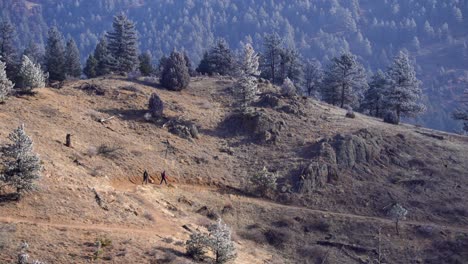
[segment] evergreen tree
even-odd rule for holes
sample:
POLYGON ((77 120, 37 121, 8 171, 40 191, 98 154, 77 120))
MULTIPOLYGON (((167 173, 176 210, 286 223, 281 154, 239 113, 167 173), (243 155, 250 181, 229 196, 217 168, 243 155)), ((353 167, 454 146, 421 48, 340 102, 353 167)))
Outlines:
POLYGON ((68 76, 75 77, 80 77, 82 72, 81 68, 80 55, 78 48, 74 40, 70 39, 67 43, 66 47, 65 58, 66 73, 68 76))
POLYGON ((3 103, 6 99, 10 93, 14 85, 8 78, 6 74, 6 66, 4 62, 0 61, 0 103, 3 103))
POLYGON ((164 107, 164 103, 156 93, 152 93, 150 98, 149 101, 149 112, 153 118, 159 118, 163 116, 164 107))
POLYGON ((28 45, 23 52, 23 55, 28 57, 33 63, 37 64, 42 65, 44 57, 44 54, 42 49, 41 51, 41 47, 33 41, 30 41, 28 45))
POLYGON ((89 55, 87 61, 86 60, 86 65, 83 71, 84 74, 89 78, 94 78, 98 76, 97 74, 98 62, 93 55, 89 55))
POLYGON ((152 74, 154 70, 153 68, 151 55, 152 54, 148 51, 139 56, 139 64, 140 62, 139 69, 140 73, 144 76, 148 76, 152 74))
POLYGON ((297 89, 292 81, 287 77, 286 76, 286 80, 285 78, 281 87, 281 94, 285 96, 293 96, 297 94, 297 89))
POLYGON ((183 54, 176 51, 173 51, 170 56, 166 59, 162 69, 161 78, 161 84, 168 89, 178 91, 185 89, 188 85, 190 81, 190 77, 183 54))
POLYGON ((385 89, 387 88, 387 78, 382 70, 378 70, 371 78, 369 85, 369 89, 365 93, 363 102, 360 108, 365 111, 369 111, 369 115, 376 117, 382 117, 385 112, 383 102, 385 89))
MULTIPOLYGON (((274 83, 278 83, 278 72, 280 67, 282 50, 283 41, 277 33, 271 34, 265 34, 263 42, 264 50, 262 56, 262 61, 261 65, 262 77, 268 79, 274 83)), ((279 83, 283 82, 281 80, 279 83)))
POLYGON ((108 45, 106 39, 107 38, 102 37, 96 46, 95 50, 94 51, 94 56, 93 56, 96 61, 95 72, 95 76, 102 76, 110 73, 112 65, 116 65, 114 59, 110 53, 108 49, 108 45))
POLYGON ((19 198, 23 192, 30 191, 35 189, 35 181, 42 177, 40 172, 42 168, 40 159, 39 159, 38 155, 33 152, 33 143, 30 137, 26 133, 24 129, 24 124, 11 133, 8 138, 13 142, 5 148, 4 156, 6 160, 4 169, 0 177, 0 180, 4 181, 6 184, 15 188, 19 198))
POLYGON ((248 43, 244 45, 242 57, 240 63, 240 69, 243 74, 250 76, 257 76, 260 74, 259 67, 259 56, 255 51, 251 44, 249 43, 248 43))
POLYGON ((33 63, 27 56, 23 56, 22 62, 19 74, 21 78, 22 82, 21 88, 20 88, 23 93, 31 93, 34 88, 41 88, 45 87, 46 78, 40 66, 33 63))
POLYGON ((235 89, 236 94, 240 101, 240 107, 243 109, 247 107, 255 98, 258 91, 257 77, 260 73, 259 69, 259 57, 251 45, 247 43, 244 45, 243 52, 242 56, 240 60, 240 70, 241 75, 236 84, 235 89))
POLYGON ((387 73, 389 85, 388 89, 385 90, 385 97, 384 101, 385 107, 396 114, 398 123, 401 116, 414 116, 424 111, 426 106, 418 102, 420 100, 422 93, 420 86, 420 82, 417 78, 414 68, 411 64, 407 53, 403 52, 400 52, 395 58, 392 65, 389 68, 387 73))
POLYGON ((8 79, 12 80, 16 80, 18 68, 18 54, 15 43, 15 28, 10 22, 6 21, 2 21, 0 24, 0 60, 4 62, 7 68, 5 69, 8 79))
POLYGON ((455 112, 454 110, 453 117, 454 119, 459 120, 463 122, 463 127, 464 131, 468 132, 468 90, 467 88, 464 92, 464 95, 462 96, 461 105, 455 112))
POLYGON ((312 96, 317 97, 319 88, 323 79, 323 72, 322 67, 319 61, 315 60, 309 60, 306 64, 304 76, 305 82, 305 90, 308 96, 312 96))
POLYGON ((108 33, 107 32, 108 45, 108 49, 110 53, 115 60, 115 64, 112 68, 117 71, 123 73, 128 73, 135 70, 136 66, 138 63, 138 42, 137 33, 134 22, 130 20, 123 14, 118 14, 120 15, 115 16, 113 22, 113 31, 108 33))
POLYGON ((207 52, 204 55, 196 71, 205 74, 212 74, 217 73, 221 75, 235 75, 236 68, 236 64, 235 59, 226 41, 222 38, 217 40, 216 44, 207 52))
POLYGON ((190 76, 193 77, 197 75, 197 73, 193 68, 192 62, 191 61, 186 52, 184 51, 183 53, 185 61, 186 61, 186 65, 189 71, 190 76))
POLYGON ((65 61, 65 49, 63 41, 63 36, 56 27, 49 28, 45 57, 45 67, 49 74, 49 79, 55 81, 61 81, 65 80, 66 76, 65 61))
POLYGON ((287 77, 296 85, 301 85, 303 82, 303 66, 300 55, 296 50, 290 49, 282 49, 280 53, 279 77, 278 82, 283 82, 287 77))
POLYGON ((331 104, 340 106, 342 108, 348 105, 356 109, 363 92, 367 89, 367 83, 365 70, 361 64, 357 62, 356 57, 350 53, 345 53, 338 57, 333 58, 331 63, 325 73, 324 79, 321 88, 321 92, 323 100, 331 104))
POLYGON ((235 246, 232 240, 230 227, 223 223, 221 219, 218 219, 217 223, 213 225, 208 228, 209 232, 210 232, 209 237, 208 245, 212 250, 215 256, 215 263, 225 263, 237 257, 237 254, 235 246))

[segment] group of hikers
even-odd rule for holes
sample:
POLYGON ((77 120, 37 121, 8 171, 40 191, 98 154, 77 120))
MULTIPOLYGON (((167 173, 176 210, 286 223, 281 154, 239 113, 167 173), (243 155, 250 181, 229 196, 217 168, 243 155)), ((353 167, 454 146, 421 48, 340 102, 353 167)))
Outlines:
MULTIPOLYGON (((148 184, 149 182, 149 178, 150 178, 148 173, 146 169, 143 174, 143 183, 141 184, 148 184)), ((168 184, 167 181, 166 171, 164 169, 163 172, 161 174, 161 178, 160 185, 162 185, 163 181, 166 185, 168 184)))

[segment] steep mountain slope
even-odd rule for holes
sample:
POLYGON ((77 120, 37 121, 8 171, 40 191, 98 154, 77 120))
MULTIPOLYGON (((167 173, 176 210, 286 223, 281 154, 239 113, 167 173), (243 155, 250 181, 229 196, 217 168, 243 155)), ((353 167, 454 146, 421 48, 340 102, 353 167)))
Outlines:
POLYGON ((393 126, 359 114, 355 119, 345 118, 345 111, 307 98, 284 98, 276 94, 276 87, 262 83, 262 93, 254 112, 247 114, 231 113, 233 102, 230 88, 235 80, 227 78, 193 78, 189 88, 181 92, 172 92, 147 86, 143 81, 129 81, 115 76, 93 80, 73 82, 60 89, 39 89, 36 96, 13 98, 0 107, 0 142, 4 143, 9 132, 23 122, 34 141, 35 149, 43 159, 44 170, 39 191, 29 194, 20 202, 9 201, 5 192, 0 198, 0 262, 9 262, 16 258, 18 244, 24 239, 29 243, 31 256, 51 263, 89 263, 96 255, 105 263, 182 263, 191 261, 184 256, 184 242, 193 230, 203 228, 219 215, 234 229, 239 256, 235 263, 359 263, 381 258, 390 263, 411 263, 415 262, 440 263, 466 259, 468 238, 467 178, 468 164, 468 138, 408 125, 393 126), (248 177, 265 167, 280 176, 278 190, 269 200, 248 194, 248 177), (155 91, 165 103, 165 121, 156 123, 145 121, 148 96, 155 91), (170 120, 185 120, 196 124, 200 134, 198 139, 185 139, 169 132, 170 120), (408 219, 400 222, 400 236, 395 233, 393 221, 386 214, 393 203, 399 203, 409 210, 408 219), (161 170, 168 171, 170 186, 141 185, 143 169, 148 170, 154 182, 158 183, 161 170), (101 96, 80 89, 88 82, 102 87, 101 96), (63 145, 66 133, 72 133, 72 149, 63 145), (107 245, 97 251, 96 240, 107 245), (101 204, 97 203, 94 188, 101 199, 101 204))

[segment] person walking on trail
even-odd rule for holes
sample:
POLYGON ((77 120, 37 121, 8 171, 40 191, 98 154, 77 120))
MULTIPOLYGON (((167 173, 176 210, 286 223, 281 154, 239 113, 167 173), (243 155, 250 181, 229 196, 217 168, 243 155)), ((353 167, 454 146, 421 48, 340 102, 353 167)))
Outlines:
POLYGON ((146 169, 143 174, 143 184, 148 184, 149 180, 149 175, 146 169))
POLYGON ((160 185, 162 185, 163 181, 164 181, 166 185, 168 184, 166 178, 166 174, 165 169, 161 174, 161 178, 160 185))

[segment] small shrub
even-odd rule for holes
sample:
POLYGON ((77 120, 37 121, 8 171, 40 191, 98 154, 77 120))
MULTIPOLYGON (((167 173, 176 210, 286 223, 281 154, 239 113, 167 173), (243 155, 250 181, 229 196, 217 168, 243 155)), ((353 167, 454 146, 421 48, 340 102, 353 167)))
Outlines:
POLYGON ((207 252, 208 238, 207 236, 201 233, 194 233, 190 235, 190 239, 186 241, 186 247, 187 255, 192 258, 196 260, 200 260, 204 258, 204 256, 207 252))
POLYGON ((397 125, 399 124, 399 121, 397 116, 394 112, 390 112, 390 111, 385 113, 383 121, 386 123, 397 125))
POLYGON ((283 249, 285 245, 290 240, 291 236, 290 234, 283 230, 276 228, 272 228, 267 230, 264 234, 266 239, 268 243, 278 249, 283 249))
POLYGON ((101 155, 107 158, 116 158, 118 157, 118 153, 117 152, 122 149, 121 147, 117 146, 110 146, 106 144, 101 144, 97 149, 97 154, 100 155, 101 155))
POLYGON ((149 112, 153 118, 159 118, 163 116, 164 105, 162 100, 160 98, 156 93, 153 93, 150 98, 149 101, 149 112))
POLYGON ((297 94, 297 89, 292 81, 288 78, 286 78, 283 82, 282 86, 281 87, 281 94, 285 96, 293 96, 297 94))
POLYGON ((276 182, 278 177, 276 173, 272 173, 267 170, 265 166, 259 173, 255 174, 249 179, 254 189, 254 192, 258 193, 261 196, 265 196, 269 194, 271 192, 276 190, 277 184, 276 182))
POLYGON ((349 105, 347 108, 347 111, 345 116, 348 118, 352 118, 353 120, 356 116, 353 110, 349 105))

